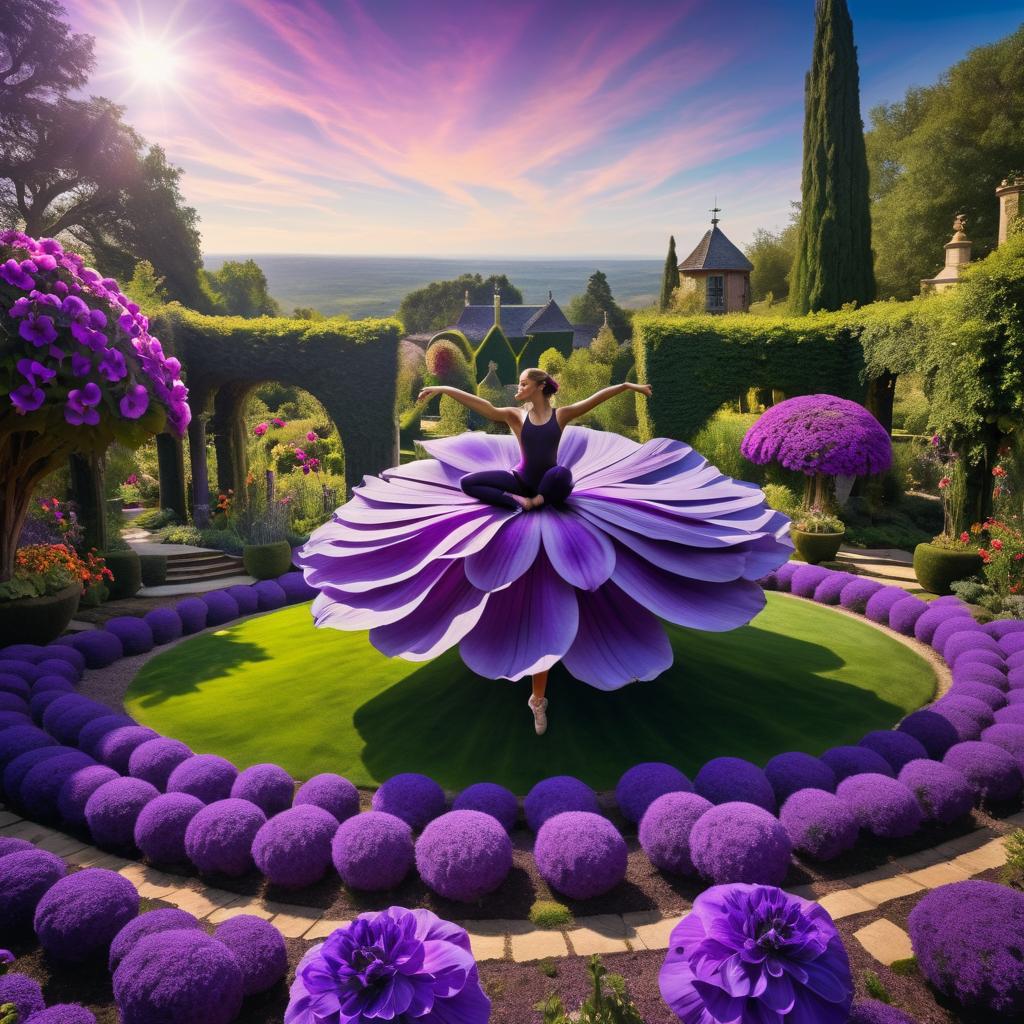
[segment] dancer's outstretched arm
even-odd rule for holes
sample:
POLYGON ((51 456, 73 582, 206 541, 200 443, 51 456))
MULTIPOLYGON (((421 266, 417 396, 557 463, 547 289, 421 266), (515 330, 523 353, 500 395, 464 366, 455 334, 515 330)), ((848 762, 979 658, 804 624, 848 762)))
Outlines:
POLYGON ((510 424, 521 417, 518 410, 512 407, 495 407, 492 403, 477 395, 449 386, 431 386, 423 389, 417 397, 417 401, 425 401, 437 395, 447 395, 477 413, 490 420, 510 424))
POLYGON ((651 384, 640 384, 629 382, 625 382, 604 388, 582 401, 568 405, 559 407, 559 419, 563 426, 571 420, 583 415, 602 403, 628 390, 635 391, 650 396, 652 392, 651 384))

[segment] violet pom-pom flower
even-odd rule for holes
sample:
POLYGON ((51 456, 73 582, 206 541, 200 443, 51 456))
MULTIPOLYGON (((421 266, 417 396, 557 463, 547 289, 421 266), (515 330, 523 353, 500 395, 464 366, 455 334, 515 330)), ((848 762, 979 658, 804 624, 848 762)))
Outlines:
POLYGON ((484 503, 462 492, 461 478, 475 470, 511 470, 522 455, 516 437, 470 432, 424 444, 432 458, 388 469, 379 477, 367 476, 349 501, 295 555, 307 583, 321 591, 312 605, 317 626, 369 631, 370 642, 385 655, 425 661, 456 645, 465 664, 484 677, 518 679, 562 662, 572 676, 605 691, 658 676, 671 665, 673 653, 661 620, 698 629, 724 631, 746 624, 764 608, 766 597, 755 581, 782 564, 792 552, 786 516, 767 507, 759 487, 727 478, 682 441, 657 438, 642 445, 613 433, 568 426, 562 434, 556 461, 571 473, 575 490, 560 508, 544 506, 529 514, 484 503))
POLYGON ((490 1017, 490 1002, 482 990, 466 931, 424 909, 409 910, 394 906, 378 913, 364 914, 308 951, 297 968, 283 1024, 376 1024, 380 1021, 415 1022, 419 1024, 486 1024, 490 1017))
POLYGON ((673 930, 658 981, 662 996, 683 1024, 801 1021, 816 1024, 846 1024, 854 991, 849 961, 837 929, 827 912, 819 905, 770 886, 733 883, 711 887, 696 898, 691 911, 673 930))

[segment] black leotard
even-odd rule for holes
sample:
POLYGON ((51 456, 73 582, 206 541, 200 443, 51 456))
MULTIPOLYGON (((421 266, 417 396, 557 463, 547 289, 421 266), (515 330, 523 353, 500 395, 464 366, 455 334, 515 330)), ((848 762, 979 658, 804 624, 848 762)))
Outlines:
POLYGON ((532 423, 528 414, 524 419, 521 431, 521 440, 522 458, 514 471, 530 486, 536 488, 546 471, 555 465, 562 430, 558 424, 556 412, 552 409, 549 419, 542 425, 532 423))

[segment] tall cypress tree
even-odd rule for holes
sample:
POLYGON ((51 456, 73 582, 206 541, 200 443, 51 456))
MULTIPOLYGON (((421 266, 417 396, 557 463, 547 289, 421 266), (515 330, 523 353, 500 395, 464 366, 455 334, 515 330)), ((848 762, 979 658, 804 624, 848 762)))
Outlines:
POLYGON ((792 311, 801 314, 816 310, 836 310, 845 302, 869 303, 875 296, 866 154, 859 105, 859 76, 852 24, 845 0, 818 0, 811 70, 805 79, 805 117, 803 141, 802 203, 794 279, 790 300, 792 311))
POLYGON ((662 285, 660 299, 660 308, 663 312, 669 308, 674 290, 679 287, 680 279, 674 236, 670 236, 670 242, 663 273, 662 285))

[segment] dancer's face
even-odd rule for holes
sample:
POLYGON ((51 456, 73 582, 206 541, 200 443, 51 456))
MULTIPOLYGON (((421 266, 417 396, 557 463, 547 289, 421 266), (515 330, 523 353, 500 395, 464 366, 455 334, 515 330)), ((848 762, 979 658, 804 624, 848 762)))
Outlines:
POLYGON ((516 400, 522 402, 536 400, 543 395, 541 383, 533 380, 524 373, 520 378, 516 395, 516 400))

